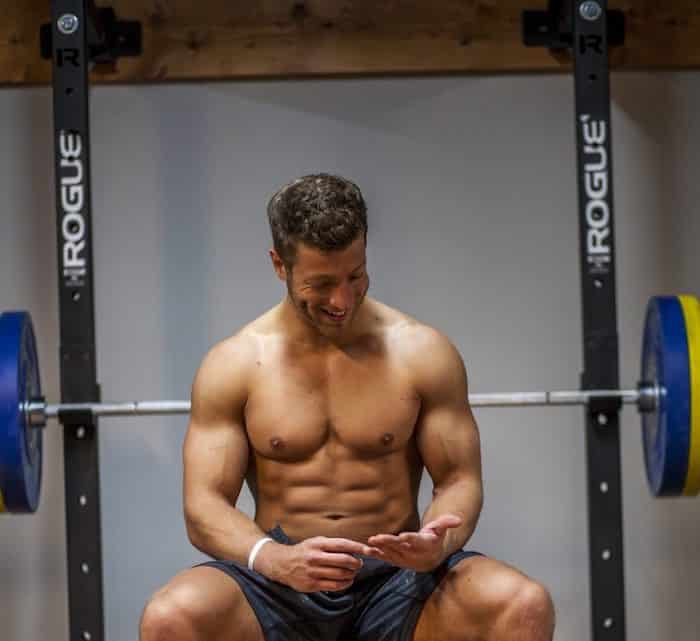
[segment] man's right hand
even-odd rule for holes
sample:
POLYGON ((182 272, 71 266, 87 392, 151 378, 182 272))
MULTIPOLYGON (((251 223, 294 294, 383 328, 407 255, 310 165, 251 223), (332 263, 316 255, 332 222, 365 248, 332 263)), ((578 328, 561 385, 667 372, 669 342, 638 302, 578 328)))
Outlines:
POLYGON ((320 536, 307 539, 295 545, 286 545, 273 542, 263 546, 256 558, 255 569, 270 579, 289 586, 298 592, 337 591, 348 588, 353 582, 357 573, 363 564, 361 560, 351 555, 356 554, 368 555, 374 549, 358 542, 341 538, 329 538, 320 536))

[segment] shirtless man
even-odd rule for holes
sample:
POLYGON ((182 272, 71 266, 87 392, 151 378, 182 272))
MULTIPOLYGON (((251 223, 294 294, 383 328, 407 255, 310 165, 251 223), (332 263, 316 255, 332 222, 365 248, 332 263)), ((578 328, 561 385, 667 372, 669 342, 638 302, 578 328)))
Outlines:
POLYGON ((184 509, 191 544, 214 559, 179 574, 154 595, 144 610, 139 632, 143 641, 551 641, 555 616, 548 590, 508 565, 461 548, 473 533, 483 503, 479 435, 467 399, 467 378, 460 354, 442 333, 367 296, 366 207, 358 186, 342 178, 321 174, 302 178, 278 190, 267 206, 274 248, 269 251, 275 271, 287 288, 286 299, 207 353, 193 382, 191 419, 184 445, 184 509), (432 501, 420 519, 416 501, 424 466, 434 485, 432 501), (244 478, 252 491, 256 508, 254 521, 235 507, 244 478))

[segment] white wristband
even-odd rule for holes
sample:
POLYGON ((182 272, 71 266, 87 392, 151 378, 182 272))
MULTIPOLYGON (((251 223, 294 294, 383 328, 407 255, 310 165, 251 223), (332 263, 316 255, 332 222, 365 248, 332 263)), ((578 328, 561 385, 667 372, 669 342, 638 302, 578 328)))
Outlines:
POLYGON ((256 557, 258 553, 264 544, 273 540, 269 537, 264 537, 257 542, 253 547, 250 553, 248 561, 248 569, 252 571, 254 570, 253 565, 256 557))

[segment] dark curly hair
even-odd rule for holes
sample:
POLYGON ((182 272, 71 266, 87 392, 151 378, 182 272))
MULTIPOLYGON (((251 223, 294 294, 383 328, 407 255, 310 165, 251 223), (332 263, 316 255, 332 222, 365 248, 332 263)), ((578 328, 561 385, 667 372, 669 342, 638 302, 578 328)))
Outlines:
POLYGON ((291 270, 297 258, 296 246, 299 241, 324 252, 344 250, 363 233, 366 242, 367 229, 366 205, 359 187, 351 181, 336 175, 320 173, 302 177, 284 186, 272 196, 268 204, 267 211, 274 247, 287 268, 291 270))

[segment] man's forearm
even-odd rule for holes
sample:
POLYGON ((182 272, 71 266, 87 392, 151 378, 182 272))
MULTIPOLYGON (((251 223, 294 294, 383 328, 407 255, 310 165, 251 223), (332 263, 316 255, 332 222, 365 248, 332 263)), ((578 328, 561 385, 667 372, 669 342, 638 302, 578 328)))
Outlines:
POLYGON ((461 549, 474 532, 481 510, 483 500, 481 484, 470 479, 455 482, 440 488, 434 488, 433 499, 424 514, 421 525, 424 526, 444 514, 454 514, 462 518, 462 524, 455 528, 448 528, 444 541, 441 561, 457 550, 461 549))
MULTIPOLYGON (((250 552, 256 542, 267 534, 246 514, 233 506, 224 497, 211 497, 199 503, 196 508, 186 509, 186 525, 189 538, 193 545, 202 552, 216 559, 233 560, 246 566, 250 552)), ((276 543, 269 543, 266 545, 276 545, 276 543)))

